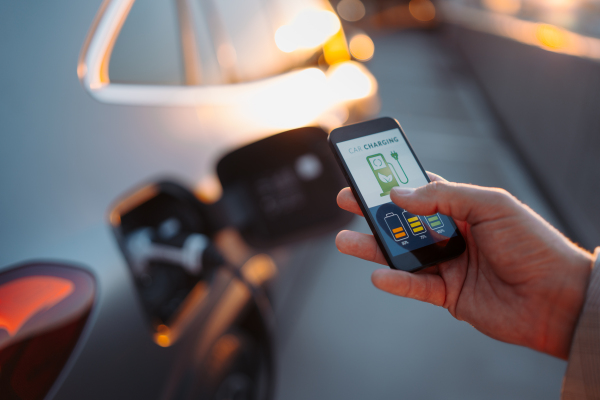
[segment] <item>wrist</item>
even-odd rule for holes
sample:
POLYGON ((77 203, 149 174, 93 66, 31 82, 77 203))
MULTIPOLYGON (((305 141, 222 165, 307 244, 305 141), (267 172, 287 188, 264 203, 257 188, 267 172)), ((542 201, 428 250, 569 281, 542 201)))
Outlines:
POLYGON ((553 302, 553 317, 549 323, 544 352, 563 359, 568 359, 571 346, 579 318, 583 310, 593 265, 596 259, 591 253, 578 248, 573 257, 569 257, 569 262, 564 265, 562 269, 565 272, 563 281, 556 297, 553 302))

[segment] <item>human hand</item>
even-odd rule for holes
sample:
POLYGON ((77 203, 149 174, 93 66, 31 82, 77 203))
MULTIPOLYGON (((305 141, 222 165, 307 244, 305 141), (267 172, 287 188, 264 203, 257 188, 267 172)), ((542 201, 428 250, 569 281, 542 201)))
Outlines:
MULTIPOLYGON (((448 182, 435 174, 428 173, 432 183, 416 189, 393 188, 390 199, 397 205, 417 215, 430 215, 438 212, 454 219, 467 244, 467 250, 457 258, 415 273, 381 268, 372 273, 372 282, 376 287, 390 293, 431 303, 446 308, 456 318, 467 322, 486 335, 505 342, 521 345, 564 359, 568 358, 572 338, 578 317, 583 305, 592 263, 592 255, 574 244, 528 207, 504 190, 448 182)), ((340 252, 382 264, 387 264, 373 236, 351 231, 341 231, 336 238, 336 244, 340 252)), ((338 195, 338 205, 345 210, 363 215, 350 189, 345 187, 338 195)))

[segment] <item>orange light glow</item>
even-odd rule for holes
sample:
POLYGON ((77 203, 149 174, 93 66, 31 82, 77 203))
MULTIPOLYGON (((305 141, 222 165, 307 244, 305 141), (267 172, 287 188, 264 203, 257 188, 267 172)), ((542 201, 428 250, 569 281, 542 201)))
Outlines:
POLYGON ((170 329, 165 325, 162 324, 157 327, 157 333, 155 333, 154 337, 155 341, 159 346, 163 347, 167 347, 171 344, 170 333, 170 329))
POLYGON ((514 17, 509 15, 495 13, 453 3, 446 2, 442 4, 445 19, 451 22, 471 29, 504 37, 527 45, 536 46, 549 51, 600 61, 600 39, 594 37, 586 36, 548 24, 542 24, 514 17))
POLYGON ((200 281, 194 286, 192 290, 187 296, 174 315, 169 321, 169 325, 160 324, 156 328, 156 332, 153 336, 155 343, 162 347, 168 347, 173 345, 178 340, 182 333, 186 331, 192 323, 204 305, 205 300, 209 292, 207 282, 200 281))
POLYGON ((238 280, 235 280, 230 282, 226 289, 207 320, 201 333, 202 337, 198 342, 196 349, 196 355, 198 359, 202 359, 207 355, 209 350, 216 339, 221 336, 234 319, 238 317, 240 312, 246 304, 252 293, 245 284, 238 280))
POLYGON ((323 46, 323 55, 325 60, 327 64, 332 65, 337 63, 346 61, 350 60, 350 56, 346 41, 345 36, 341 28, 337 33, 330 38, 323 46))
POLYGON ((111 212, 109 216, 109 220, 111 224, 111 225, 116 226, 120 225, 121 221, 121 218, 119 214, 115 212, 111 212))
POLYGON ((266 281, 272 278, 277 273, 277 268, 271 258, 264 254, 260 254, 251 258, 242 266, 241 270, 245 278, 251 283, 256 286, 260 286, 266 281))
POLYGON ((567 41, 567 36, 565 32, 561 29, 555 26, 547 24, 538 24, 536 31, 536 36, 542 45, 547 47, 551 49, 560 49, 566 47, 567 41))
POLYGON ((69 280, 52 276, 33 276, 17 279, 7 283, 0 287, 0 328, 5 329, 10 336, 14 336, 26 322, 39 312, 50 308, 69 296, 74 290, 74 284, 69 280))
POLYGON ((545 0, 541 2, 540 1, 540 5, 547 8, 556 10, 565 11, 579 7, 581 4, 581 2, 577 0, 545 0))
POLYGON ((203 202, 207 204, 212 204, 219 200, 222 194, 223 189, 217 176, 215 175, 207 175, 196 185, 196 189, 194 192, 199 199, 203 202))
POLYGON ((521 8, 521 0, 483 0, 483 4, 492 11, 505 14, 515 14, 519 12, 521 8))
MULTIPOLYGON (((103 43, 104 51, 99 55, 101 56, 98 70, 94 72, 89 86, 94 89, 100 88, 110 82, 109 75, 109 68, 112 51, 119 33, 133 4, 133 0, 125 4, 121 5, 122 11, 117 19, 113 21, 113 26, 115 31, 115 35, 109 37, 107 41, 103 43)), ((80 59, 79 64, 84 66, 81 70, 81 72, 87 73, 87 67, 83 59, 80 59)), ((98 16, 101 14, 98 14, 93 23, 93 30, 100 22, 98 16)), ((87 48, 90 44, 92 38, 89 35, 83 48, 87 48)), ((108 0, 101 6, 101 10, 108 6, 108 0)))
POLYGON ((236 265, 240 265, 249 259, 252 254, 252 250, 246 243, 238 231, 232 228, 225 228, 218 232, 214 239, 215 244, 221 253, 224 254, 228 262, 236 265))
POLYGON ((160 334, 156 334, 155 336, 155 340, 158 345, 162 347, 168 347, 170 344, 170 339, 168 335, 160 334))
POLYGON ((118 226, 121 222, 121 215, 123 215, 145 202, 151 198, 156 196, 158 192, 156 185, 147 185, 138 190, 119 202, 111 211, 109 215, 109 220, 112 226, 118 226))
POLYGON ((364 34, 358 34, 353 36, 350 42, 349 46, 352 56, 361 61, 365 61, 369 60, 373 57, 374 51, 374 43, 368 35, 364 34))
POLYGON ((333 12, 325 10, 311 9, 306 9, 301 12, 288 24, 282 26, 275 32, 275 41, 278 48, 284 52, 289 53, 299 49, 310 49, 315 48, 321 45, 340 30, 341 26, 339 19, 333 12))
POLYGON ((426 22, 430 21, 434 19, 436 14, 435 7, 431 1, 427 0, 411 0, 409 4, 409 12, 415 19, 419 21, 426 22))

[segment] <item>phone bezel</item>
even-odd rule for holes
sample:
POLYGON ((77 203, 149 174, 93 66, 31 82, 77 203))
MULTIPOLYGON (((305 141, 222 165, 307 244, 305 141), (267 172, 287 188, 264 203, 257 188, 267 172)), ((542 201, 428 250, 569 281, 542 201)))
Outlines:
POLYGON ((329 144, 355 197, 358 201, 361 210, 388 264, 391 268, 413 272, 457 257, 465 251, 466 244, 453 219, 448 217, 456 231, 457 235, 443 241, 438 242, 395 256, 390 255, 374 222, 371 218, 365 201, 357 187, 355 182, 343 157, 340 153, 337 143, 343 142, 392 129, 398 129, 425 177, 429 183, 430 180, 400 124, 394 119, 387 116, 377 119, 338 128, 331 132, 328 139, 329 144), (414 265, 416 259, 419 265, 414 265), (408 266, 403 269, 403 265, 408 266))

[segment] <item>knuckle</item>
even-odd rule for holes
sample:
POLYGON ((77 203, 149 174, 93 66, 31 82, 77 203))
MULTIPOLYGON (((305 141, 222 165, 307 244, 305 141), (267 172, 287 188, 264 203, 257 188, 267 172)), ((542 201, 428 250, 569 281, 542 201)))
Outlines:
POLYGON ((425 186, 424 190, 426 194, 431 194, 435 193, 438 189, 438 182, 437 182, 433 181, 435 182, 431 182, 425 186))
POLYGON ((444 181, 432 181, 425 187, 429 192, 434 193, 435 193, 448 190, 452 188, 456 188, 458 185, 457 183, 444 181))
POLYGON ((424 190, 427 195, 433 195, 438 192, 441 188, 441 182, 435 181, 433 181, 426 185, 425 184, 424 190))
POLYGON ((511 194, 506 190, 502 188, 496 188, 494 191, 495 194, 498 199, 507 199, 511 197, 511 194))
POLYGON ((502 206, 507 206, 515 204, 516 199, 513 195, 506 190, 501 188, 496 188, 491 193, 491 200, 495 203, 502 206))
POLYGON ((453 192, 458 188, 458 184, 452 182, 438 181, 434 181, 425 186, 423 193, 423 197, 431 201, 435 201, 436 203, 440 200, 446 199, 453 192))

